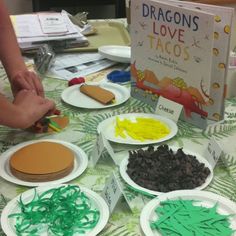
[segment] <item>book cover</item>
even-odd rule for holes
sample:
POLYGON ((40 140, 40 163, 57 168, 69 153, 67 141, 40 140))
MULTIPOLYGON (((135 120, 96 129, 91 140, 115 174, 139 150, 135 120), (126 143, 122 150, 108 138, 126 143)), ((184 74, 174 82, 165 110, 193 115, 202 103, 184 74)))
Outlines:
POLYGON ((226 90, 226 80, 228 72, 229 57, 230 51, 229 44, 230 46, 231 27, 233 18, 234 10, 233 8, 213 5, 202 4, 191 2, 184 2, 184 5, 177 1, 172 0, 171 2, 177 6, 182 7, 184 6, 189 8, 202 11, 212 13, 213 11, 215 15, 214 34, 214 40, 212 52, 213 53, 212 58, 211 81, 211 87, 209 96, 211 99, 211 106, 208 107, 208 118, 214 120, 220 120, 224 115, 224 101, 226 90))
MULTIPOLYGON (((228 40, 230 29, 230 22, 222 28, 223 25, 216 27, 217 20, 219 21, 213 10, 209 11, 200 9, 199 6, 189 5, 184 2, 169 1, 167 2, 148 0, 135 0, 131 2, 131 62, 132 84, 131 95, 148 103, 155 107, 160 95, 183 105, 184 111, 184 118, 193 123, 200 123, 204 120, 210 119, 219 120, 222 118, 224 104, 223 93, 225 82, 225 73, 227 65, 227 56, 222 57, 220 63, 213 58, 215 54, 219 55, 220 44, 216 46, 216 32, 221 38, 221 34, 226 34, 228 40), (222 70, 221 76, 216 78, 213 75, 216 69, 216 64, 218 69, 222 70), (217 32, 220 27, 221 31, 217 32)), ((229 40, 224 42, 225 56, 229 46, 229 40)), ((220 18, 223 23, 223 13, 220 18)))

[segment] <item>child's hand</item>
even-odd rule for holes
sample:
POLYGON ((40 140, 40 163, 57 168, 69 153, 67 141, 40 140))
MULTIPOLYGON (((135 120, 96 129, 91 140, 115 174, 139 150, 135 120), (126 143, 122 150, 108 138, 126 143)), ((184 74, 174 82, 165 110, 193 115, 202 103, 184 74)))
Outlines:
POLYGON ((18 120, 19 128, 27 128, 32 126, 37 121, 43 117, 48 113, 51 111, 55 110, 55 104, 52 100, 46 99, 37 95, 36 92, 27 90, 21 90, 21 91, 17 93, 13 103, 16 107, 18 115, 18 117, 14 118, 18 120))
POLYGON ((11 86, 14 97, 16 97, 16 95, 19 91, 24 89, 27 90, 35 91, 38 96, 44 97, 44 90, 40 79, 36 73, 32 71, 26 70, 22 71, 19 71, 14 77, 10 79, 11 86))

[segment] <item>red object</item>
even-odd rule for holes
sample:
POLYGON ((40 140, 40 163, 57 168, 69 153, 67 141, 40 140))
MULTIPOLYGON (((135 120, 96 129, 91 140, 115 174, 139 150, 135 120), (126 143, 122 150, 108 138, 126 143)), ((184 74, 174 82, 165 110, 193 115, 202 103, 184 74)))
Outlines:
POLYGON ((164 88, 161 87, 157 85, 152 87, 147 83, 145 83, 146 79, 143 71, 144 76, 145 77, 140 79, 140 78, 139 74, 134 62, 131 66, 131 72, 136 81, 136 86, 141 89, 145 91, 150 91, 154 94, 157 94, 158 96, 162 96, 168 99, 183 105, 185 113, 187 117, 191 117, 191 113, 194 112, 199 114, 204 117, 205 117, 209 116, 207 112, 203 110, 203 105, 207 105, 204 99, 199 99, 192 94, 190 93, 188 89, 182 89, 172 84, 169 85, 164 88))
POLYGON ((56 108, 53 112, 54 115, 60 115, 61 113, 61 111, 57 109, 56 108))
POLYGON ((84 77, 79 77, 77 78, 77 77, 72 79, 68 82, 68 86, 72 86, 72 85, 84 83, 85 81, 84 77))

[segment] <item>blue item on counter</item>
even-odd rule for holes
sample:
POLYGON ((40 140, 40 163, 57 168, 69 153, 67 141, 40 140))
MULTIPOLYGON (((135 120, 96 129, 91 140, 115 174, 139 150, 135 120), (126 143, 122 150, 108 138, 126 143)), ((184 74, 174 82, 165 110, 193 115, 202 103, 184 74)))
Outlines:
POLYGON ((116 70, 113 71, 107 75, 108 80, 109 80, 115 83, 120 83, 130 81, 131 78, 130 71, 116 70))

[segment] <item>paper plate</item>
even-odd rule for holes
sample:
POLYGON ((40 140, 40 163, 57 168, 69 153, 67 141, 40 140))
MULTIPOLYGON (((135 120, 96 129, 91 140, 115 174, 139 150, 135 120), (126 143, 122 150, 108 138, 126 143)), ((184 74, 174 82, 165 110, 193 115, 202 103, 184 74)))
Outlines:
POLYGON ((46 185, 51 184, 61 184, 70 181, 79 176, 84 172, 87 167, 88 163, 88 158, 84 151, 80 148, 75 145, 72 144, 64 141, 48 139, 41 139, 43 140, 31 141, 25 142, 12 147, 5 152, 1 154, 0 159, 0 176, 6 180, 8 181, 16 184, 30 187, 46 185), (52 181, 44 182, 28 182, 17 178, 13 175, 12 174, 9 167, 9 161, 12 154, 21 148, 30 144, 36 143, 38 142, 42 142, 42 141, 59 143, 69 148, 74 152, 75 156, 74 167, 72 171, 66 176, 60 179, 52 181))
POLYGON ((106 139, 111 141, 113 142, 125 144, 140 145, 145 145, 163 142, 172 138, 177 134, 178 128, 176 124, 171 120, 165 117, 153 114, 143 113, 127 113, 129 114, 124 114, 116 116, 111 117, 103 121, 99 124, 97 129, 99 134, 101 131, 102 133, 106 139), (115 136, 115 125, 117 116, 121 119, 127 119, 134 120, 139 117, 142 118, 151 118, 156 119, 164 123, 169 127, 170 131, 170 133, 164 137, 159 139, 149 140, 142 141, 136 140, 128 136, 126 138, 118 137, 115 136))
POLYGON ((107 105, 103 105, 102 103, 98 102, 95 100, 82 93, 81 93, 79 89, 81 85, 74 85, 65 89, 62 93, 61 96, 62 100, 68 104, 77 107, 81 108, 94 109, 102 109, 119 105, 123 103, 129 99, 130 97, 130 90, 125 87, 121 85, 110 83, 103 83, 99 85, 100 87, 108 90, 115 94, 115 103, 107 105))
MULTIPOLYGON (((128 152, 127 155, 122 161, 120 165, 120 174, 124 181, 131 186, 136 189, 153 195, 159 195, 164 193, 153 190, 148 189, 141 186, 134 182, 126 172, 128 163, 129 156, 128 152)), ((210 172, 206 180, 202 185, 195 188, 193 189, 196 190, 201 190, 205 188, 209 185, 213 178, 213 170, 211 166, 207 160, 202 156, 189 150, 183 149, 184 153, 187 154, 191 155, 196 156, 196 158, 200 163, 204 163, 205 166, 209 168, 210 172)), ((175 147, 169 146, 173 151, 177 151, 179 148, 180 147, 175 147)))
POLYGON ((131 57, 131 48, 128 46, 120 46, 112 45, 108 45, 106 46, 102 46, 98 48, 98 52, 106 58, 109 59, 113 61, 124 63, 130 63, 131 57))
POLYGON ((231 214, 233 215, 230 220, 231 226, 232 229, 236 230, 236 204, 228 199, 216 194, 209 192, 205 191, 191 190, 181 190, 177 191, 173 191, 165 194, 160 195, 159 197, 152 200, 144 207, 141 213, 140 218, 140 222, 141 228, 145 236, 162 236, 159 232, 151 229, 150 224, 150 220, 156 220, 156 214, 154 211, 159 205, 161 201, 178 199, 180 198, 184 200, 196 200, 201 201, 197 204, 207 207, 213 207, 217 202, 217 212, 220 214, 227 215, 231 214))
MULTIPOLYGON (((75 236, 79 235, 88 236, 95 236, 104 228, 108 221, 109 217, 109 209, 105 201, 101 196, 94 192, 86 188, 82 187, 80 187, 80 188, 92 202, 92 206, 100 211, 100 218, 96 226, 90 231, 89 231, 85 234, 75 234, 75 236)), ((8 203, 3 210, 1 216, 1 224, 2 228, 6 235, 12 236, 16 234, 14 226, 15 222, 15 219, 11 218, 9 219, 8 217, 10 214, 20 212, 20 209, 18 205, 18 202, 20 198, 20 195, 8 202, 8 203)), ((23 202, 28 202, 32 200, 34 196, 35 192, 34 188, 25 192, 21 195, 22 197, 23 202)), ((48 185, 50 186, 45 186, 37 187, 36 189, 37 193, 42 193, 52 188, 56 188, 61 186, 63 185, 48 185)), ((48 235, 47 232, 43 232, 39 235, 45 236, 48 235)), ((46 227, 45 226, 45 231, 46 231, 46 227)))

